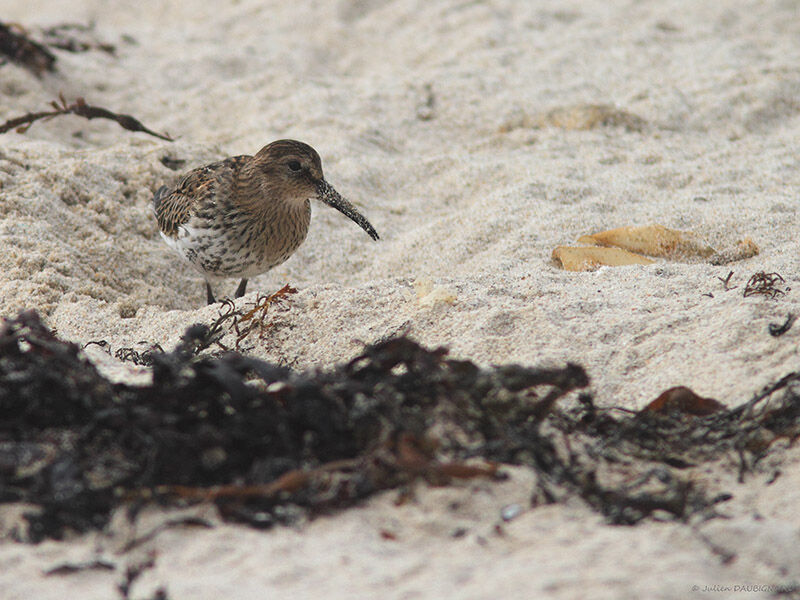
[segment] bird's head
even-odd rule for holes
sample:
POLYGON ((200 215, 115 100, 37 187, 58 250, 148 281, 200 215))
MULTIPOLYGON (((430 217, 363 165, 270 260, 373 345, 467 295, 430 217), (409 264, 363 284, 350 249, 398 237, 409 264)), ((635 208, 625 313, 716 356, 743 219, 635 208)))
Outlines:
POLYGON ((278 140, 267 145, 254 156, 252 167, 259 172, 264 197, 273 197, 277 195, 291 202, 303 203, 307 200, 316 199, 336 209, 359 225, 363 229, 375 240, 380 237, 366 218, 348 201, 343 197, 325 180, 319 155, 310 145, 294 140, 278 140))

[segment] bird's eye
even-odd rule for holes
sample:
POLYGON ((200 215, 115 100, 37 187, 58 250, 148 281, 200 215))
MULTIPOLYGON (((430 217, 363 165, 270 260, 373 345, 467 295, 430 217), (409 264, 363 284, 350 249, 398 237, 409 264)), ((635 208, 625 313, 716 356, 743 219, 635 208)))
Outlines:
POLYGON ((301 170, 301 165, 299 161, 296 160, 292 160, 287 163, 288 168, 293 172, 297 172, 301 170))

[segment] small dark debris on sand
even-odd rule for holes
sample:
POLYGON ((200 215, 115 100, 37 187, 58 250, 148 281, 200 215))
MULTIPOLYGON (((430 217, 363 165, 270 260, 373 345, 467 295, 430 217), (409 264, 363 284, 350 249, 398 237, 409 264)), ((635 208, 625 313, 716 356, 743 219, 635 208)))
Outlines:
POLYGON ((95 25, 92 23, 88 24, 74 23, 63 23, 45 29, 42 33, 42 40, 47 46, 74 53, 81 53, 96 50, 101 51, 113 56, 116 52, 116 47, 112 44, 99 41, 96 37, 95 25))
POLYGON ((113 571, 116 567, 114 563, 100 558, 96 558, 89 561, 78 563, 62 563, 47 570, 44 574, 46 576, 53 576, 66 575, 91 570, 113 571))
POLYGON ((441 486, 457 479, 503 477, 501 463, 527 465, 535 470, 539 479, 531 498, 534 506, 578 495, 613 524, 634 524, 653 514, 684 521, 694 515, 713 518, 715 504, 731 496, 704 491, 682 470, 732 452, 740 455, 742 476, 767 453, 771 439, 796 436, 800 425, 800 401, 790 390, 800 375, 793 373, 740 408, 698 416, 688 391, 678 400, 621 419, 594 405, 590 394, 571 395, 590 383, 583 367, 573 364, 547 370, 508 364, 482 370, 471 362, 448 359, 446 349, 427 349, 402 336, 367 346, 361 355, 328 371, 297 372, 231 351, 216 357, 198 353, 212 336, 207 325, 192 325, 174 352, 152 352, 153 383, 143 387, 113 384, 101 376, 76 344, 60 341, 31 310, 6 321, 0 329, 0 502, 23 502, 37 507, 26 513, 28 542, 105 527, 114 508, 127 506, 132 517, 148 501, 174 506, 199 501, 215 502, 223 517, 261 528, 347 507, 385 489, 409 490, 418 479, 441 486), (781 390, 784 394, 773 402, 765 401, 781 390))
POLYGON ((39 77, 48 72, 53 72, 55 68, 56 57, 43 45, 31 39, 27 33, 19 26, 0 22, 0 55, 24 67, 39 77))
POLYGON ((757 295, 762 295, 774 298, 785 295, 788 290, 782 290, 779 286, 785 283, 785 279, 779 274, 775 272, 769 273, 761 271, 752 275, 746 285, 743 296, 746 297, 757 295))
POLYGON ((778 323, 770 323, 768 326, 769 333, 774 337, 780 337, 789 331, 792 327, 799 316, 793 313, 788 313, 786 319, 782 324, 778 323))
MULTIPOLYGON (((154 568, 156 561, 156 552, 151 552, 146 558, 135 564, 131 564, 126 568, 123 580, 116 586, 121 600, 130 600, 132 595, 132 589, 137 580, 146 572, 154 568)), ((168 600, 168 594, 165 588, 160 587, 155 590, 154 594, 150 600, 168 600)))
POLYGON ((168 155, 164 155, 159 161, 166 167, 171 170, 176 171, 183 169, 185 166, 187 161, 183 159, 172 157, 168 155))

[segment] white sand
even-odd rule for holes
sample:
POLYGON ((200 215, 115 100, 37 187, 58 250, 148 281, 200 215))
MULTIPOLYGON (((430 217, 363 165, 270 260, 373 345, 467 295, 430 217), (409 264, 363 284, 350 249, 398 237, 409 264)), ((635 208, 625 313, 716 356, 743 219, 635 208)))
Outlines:
MULTIPOLYGON (((26 134, 0 135, 0 315, 37 307, 61 336, 80 342, 105 338, 114 349, 144 341, 171 348, 189 323, 214 319, 218 308, 205 306, 202 280, 159 240, 149 202, 153 190, 179 176, 161 164, 163 155, 186 160, 187 169, 224 156, 254 152, 273 139, 294 136, 319 150, 328 180, 365 213, 383 237, 377 244, 335 211, 316 205, 309 239, 287 263, 252 281, 244 304, 289 282, 301 291, 275 314, 277 326, 265 340, 247 339, 248 352, 300 368, 330 365, 353 357, 364 344, 405 329, 426 345, 448 345, 455 356, 486 364, 514 361, 535 364, 581 363, 588 369, 597 403, 639 408, 669 386, 684 385, 733 407, 798 365, 798 327, 776 339, 766 329, 800 307, 794 288, 781 298, 743 297, 744 284, 755 271, 777 271, 797 289, 800 243, 797 220, 800 180, 800 6, 795 2, 570 2, 367 0, 209 3, 187 0, 165 9, 159 2, 141 2, 14 0, 5 3, 0 18, 35 28, 67 22, 95 22, 97 39, 117 45, 117 54, 57 52, 59 72, 39 79, 15 65, 0 66, 0 121, 44 107, 58 92, 137 117, 149 127, 181 138, 175 144, 122 130, 114 123, 68 117, 34 125, 26 134), (560 271, 550 260, 551 249, 595 230, 654 223, 697 232, 720 250, 749 235, 762 248, 758 257, 726 266, 673 262, 579 273, 560 271), (583 130, 530 126, 542 112, 586 104, 610 104, 645 119, 641 132, 606 126, 583 130), (735 290, 725 292, 719 279, 732 269, 735 290)), ((537 509, 506 525, 506 537, 491 533, 504 503, 527 502, 531 474, 518 469, 509 484, 420 491, 417 503, 397 509, 391 493, 360 508, 301 527, 262 533, 227 525, 211 531, 173 530, 156 538, 157 565, 134 591, 141 598, 162 582, 174 598, 261 598, 266 596, 400 598, 760 597, 756 592, 691 593, 691 586, 800 582, 799 452, 780 451, 782 476, 769 487, 757 476, 742 485, 725 478, 714 485, 735 495, 724 511, 733 518, 689 526, 651 522, 632 528, 611 528, 580 503, 537 509), (723 565, 715 546, 737 553, 737 559, 723 565), (396 541, 380 538, 384 527, 397 533, 396 541), (449 534, 462 525, 470 531, 456 540, 449 534)), ((41 577, 42 570, 63 560, 87 559, 95 546, 113 555, 114 534, 32 547, 0 545, 0 598, 112 598, 119 575, 96 572, 55 579, 41 577)), ((90 355, 116 377, 133 380, 137 372, 94 349, 90 355)))

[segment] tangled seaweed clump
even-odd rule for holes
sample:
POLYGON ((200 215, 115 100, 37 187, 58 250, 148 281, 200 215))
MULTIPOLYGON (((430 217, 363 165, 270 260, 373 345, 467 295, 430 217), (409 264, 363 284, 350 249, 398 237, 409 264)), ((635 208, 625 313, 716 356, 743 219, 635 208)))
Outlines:
POLYGON ((5 323, 0 334, 0 440, 3 468, 0 475, 0 500, 36 503, 42 510, 28 515, 31 539, 61 535, 65 528, 81 531, 104 525, 113 506, 153 494, 165 503, 183 498, 214 498, 226 516, 265 526, 275 521, 274 506, 287 503, 317 510, 347 505, 377 491, 396 486, 420 476, 438 480, 461 476, 492 475, 496 469, 490 465, 462 465, 455 461, 479 455, 482 443, 496 436, 513 404, 502 398, 540 384, 553 384, 556 397, 588 382, 580 367, 551 371, 508 367, 484 372, 470 363, 445 360, 445 350, 428 351, 405 337, 369 346, 360 357, 327 373, 299 373, 233 352, 217 358, 194 355, 210 331, 205 325, 192 326, 175 352, 153 355, 153 384, 143 387, 109 384, 74 345, 59 340, 42 324, 36 312, 26 312, 5 323), (436 425, 450 433, 433 440, 427 434, 436 425))
POLYGON ((531 503, 553 502, 576 494, 614 523, 635 523, 656 511, 684 520, 697 513, 712 515, 714 504, 726 498, 724 494, 711 498, 680 472, 687 467, 712 460, 731 450, 751 453, 753 465, 768 449, 749 443, 767 431, 773 436, 788 435, 800 422, 797 396, 789 394, 772 410, 734 410, 699 417, 679 411, 645 412, 618 420, 596 407, 587 393, 561 409, 556 402, 590 382, 578 364, 549 370, 510 365, 482 369, 470 362, 448 359, 446 349, 429 350, 403 336, 368 345, 361 355, 328 371, 297 372, 234 352, 215 357, 197 353, 214 333, 205 325, 192 325, 174 352, 152 354, 153 382, 145 387, 113 384, 100 375, 75 344, 59 340, 31 310, 5 322, 0 331, 0 502, 23 502, 37 507, 26 514, 28 529, 22 537, 34 541, 104 527, 115 507, 153 501, 171 505, 200 500, 214 501, 223 517, 265 527, 304 515, 343 508, 382 490, 406 486, 419 479, 442 485, 454 479, 503 476, 498 463, 527 464, 539 475, 531 503), (608 478, 601 467, 613 464, 617 476, 608 478), (713 421, 715 435, 697 437, 713 421))

